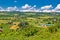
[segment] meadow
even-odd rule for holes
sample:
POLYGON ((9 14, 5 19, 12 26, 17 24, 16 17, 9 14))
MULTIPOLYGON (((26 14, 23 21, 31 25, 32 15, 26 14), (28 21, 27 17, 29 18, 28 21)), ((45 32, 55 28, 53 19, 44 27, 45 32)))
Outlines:
POLYGON ((60 40, 60 13, 50 12, 52 13, 40 12, 0 12, 0 40, 60 40))

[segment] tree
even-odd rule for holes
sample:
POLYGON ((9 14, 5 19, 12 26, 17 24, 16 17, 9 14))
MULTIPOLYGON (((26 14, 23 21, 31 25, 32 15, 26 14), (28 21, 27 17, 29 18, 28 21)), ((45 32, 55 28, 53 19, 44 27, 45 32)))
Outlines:
POLYGON ((30 24, 27 22, 19 22, 21 23, 17 26, 20 26, 22 28, 26 27, 30 24))

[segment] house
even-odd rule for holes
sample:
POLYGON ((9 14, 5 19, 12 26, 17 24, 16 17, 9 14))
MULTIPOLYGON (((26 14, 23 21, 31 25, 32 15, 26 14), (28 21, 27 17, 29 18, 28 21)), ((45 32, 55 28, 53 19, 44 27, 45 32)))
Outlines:
POLYGON ((41 27, 46 28, 54 25, 52 24, 40 24, 41 27))

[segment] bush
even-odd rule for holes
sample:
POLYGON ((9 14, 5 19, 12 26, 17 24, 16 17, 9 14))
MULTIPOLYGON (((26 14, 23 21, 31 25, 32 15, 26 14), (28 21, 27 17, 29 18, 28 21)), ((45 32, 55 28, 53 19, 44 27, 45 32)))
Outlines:
POLYGON ((19 22, 21 23, 17 26, 20 26, 22 28, 26 27, 30 24, 27 22, 19 22))

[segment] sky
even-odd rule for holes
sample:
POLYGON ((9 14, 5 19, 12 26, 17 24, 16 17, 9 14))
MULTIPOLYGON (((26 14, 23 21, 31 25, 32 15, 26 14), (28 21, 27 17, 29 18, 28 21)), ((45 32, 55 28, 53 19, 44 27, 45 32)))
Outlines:
POLYGON ((9 11, 13 10, 11 11, 15 10, 28 11, 26 10, 31 11, 50 11, 48 12, 53 11, 60 11, 60 0, 0 0, 0 10, 9 10, 7 11, 11 10, 9 11))

